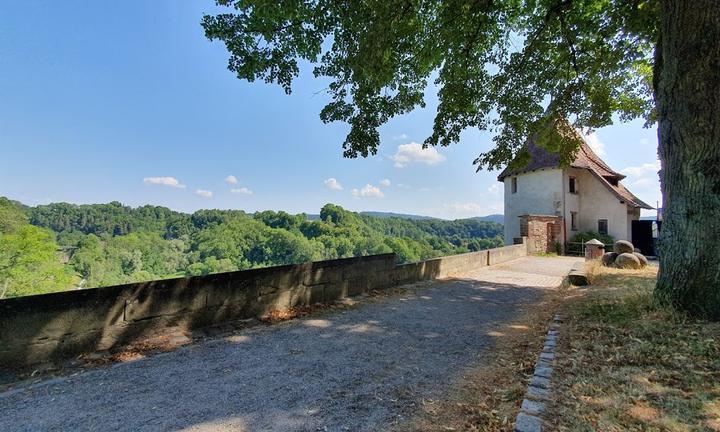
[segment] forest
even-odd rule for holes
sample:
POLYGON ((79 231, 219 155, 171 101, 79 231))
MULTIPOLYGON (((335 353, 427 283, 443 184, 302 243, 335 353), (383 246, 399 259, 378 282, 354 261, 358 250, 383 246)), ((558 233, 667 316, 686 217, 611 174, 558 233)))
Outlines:
POLYGON ((270 266, 393 252, 397 254, 400 263, 502 246, 502 224, 472 218, 452 221, 436 219, 412 219, 397 217, 383 217, 352 212, 333 204, 323 206, 318 219, 302 214, 293 215, 282 211, 266 211, 247 213, 237 210, 200 210, 190 214, 150 205, 134 208, 118 203, 78 205, 59 203, 30 207, 0 196, 0 298, 12 297, 184 276, 200 275, 270 266))

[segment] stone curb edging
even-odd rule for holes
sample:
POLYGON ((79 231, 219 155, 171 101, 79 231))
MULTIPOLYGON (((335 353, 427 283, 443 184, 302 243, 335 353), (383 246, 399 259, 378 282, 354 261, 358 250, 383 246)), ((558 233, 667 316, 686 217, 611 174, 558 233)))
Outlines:
POLYGON ((542 417, 546 410, 546 404, 549 399, 551 392, 551 381, 556 348, 559 336, 558 329, 562 320, 559 314, 556 314, 546 336, 542 352, 539 354, 535 369, 519 412, 516 418, 514 432, 540 432, 543 430, 542 423, 542 417))

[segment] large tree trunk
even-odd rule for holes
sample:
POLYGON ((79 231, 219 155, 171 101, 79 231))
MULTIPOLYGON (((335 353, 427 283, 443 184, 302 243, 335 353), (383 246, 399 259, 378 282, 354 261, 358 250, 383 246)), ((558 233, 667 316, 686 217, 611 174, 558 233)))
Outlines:
POLYGON ((655 94, 658 111, 659 154, 661 161, 661 180, 664 216, 660 246, 660 271, 655 295, 657 299, 695 316, 720 320, 720 0, 663 0, 660 39, 656 55, 655 94))

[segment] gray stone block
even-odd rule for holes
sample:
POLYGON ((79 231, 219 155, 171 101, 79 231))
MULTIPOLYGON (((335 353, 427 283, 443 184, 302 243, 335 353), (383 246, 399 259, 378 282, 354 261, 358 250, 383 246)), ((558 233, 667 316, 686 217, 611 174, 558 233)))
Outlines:
POLYGON ((585 273, 581 271, 573 270, 568 273, 568 280, 571 285, 578 286, 586 286, 590 284, 585 273))
POLYGON ((324 285, 316 285, 308 287, 309 293, 309 300, 310 304, 320 303, 324 301, 324 285))
POLYGON ((555 354, 554 353, 542 352, 540 355, 540 359, 550 361, 554 360, 555 356, 555 354))
POLYGON ((535 401, 528 399, 524 399, 521 406, 521 411, 531 415, 538 415, 542 414, 545 410, 546 406, 543 402, 535 401))
POLYGON ((551 378, 553 372, 553 368, 548 366, 543 366, 539 365, 535 367, 534 375, 537 376, 545 378, 551 378))
POLYGON ((365 276, 360 276, 343 281, 344 292, 345 290, 344 296, 355 296, 359 295, 368 291, 368 278, 365 276))
POLYGON ((307 286, 328 283, 337 283, 341 282, 343 275, 343 267, 339 266, 328 266, 326 267, 314 266, 304 274, 303 284, 307 286))
POLYGON ((290 307, 303 306, 308 306, 311 304, 310 299, 310 288, 302 285, 290 290, 290 307))
POLYGON ((540 358, 536 363, 536 368, 543 367, 552 368, 553 366, 552 361, 547 360, 543 359, 540 358))
POLYGON ((138 288, 130 299, 126 301, 124 317, 124 321, 135 321, 165 315, 173 315, 197 310, 205 307, 207 303, 207 296, 210 286, 199 286, 192 277, 177 280, 173 279, 148 282, 137 284, 138 288))
POLYGON ((549 389, 550 387, 550 380, 547 378, 535 375, 534 375, 531 380, 530 385, 536 387, 544 388, 545 389, 549 389))
POLYGON ((527 390, 527 397, 531 399, 540 400, 547 400, 550 393, 548 389, 533 386, 529 386, 527 390))
POLYGON ((333 283, 323 284, 324 288, 324 293, 323 302, 332 302, 348 296, 349 295, 353 295, 349 293, 348 285, 344 281, 339 283, 333 283))
POLYGON ((367 291, 375 290, 379 290, 386 289, 393 286, 394 282, 393 278, 394 274, 394 270, 384 270, 370 273, 367 278, 367 291))
POLYGON ((523 413, 519 413, 516 419, 515 428, 515 432, 541 432, 542 428, 540 419, 534 416, 523 413))

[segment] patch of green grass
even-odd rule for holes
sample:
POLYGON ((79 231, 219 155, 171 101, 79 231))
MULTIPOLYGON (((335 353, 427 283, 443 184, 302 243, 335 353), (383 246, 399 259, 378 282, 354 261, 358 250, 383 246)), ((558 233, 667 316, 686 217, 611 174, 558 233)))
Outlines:
POLYGON ((563 329, 556 380, 558 397, 552 407, 551 415, 558 430, 578 431, 583 430, 619 431, 624 430, 651 431, 720 431, 720 324, 694 320, 654 303, 652 292, 656 276, 654 268, 631 271, 601 268, 588 268, 593 284, 589 288, 573 290, 564 312, 567 321, 563 329))
POLYGON ((557 257, 558 255, 557 253, 553 252, 536 252, 538 253, 534 253, 533 256, 544 257, 557 257))

